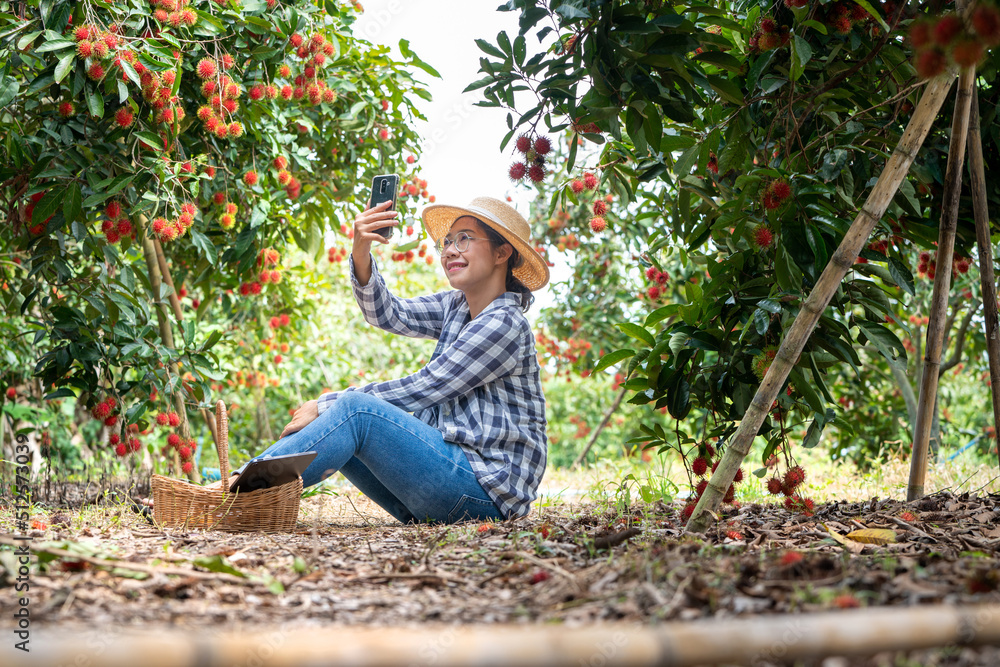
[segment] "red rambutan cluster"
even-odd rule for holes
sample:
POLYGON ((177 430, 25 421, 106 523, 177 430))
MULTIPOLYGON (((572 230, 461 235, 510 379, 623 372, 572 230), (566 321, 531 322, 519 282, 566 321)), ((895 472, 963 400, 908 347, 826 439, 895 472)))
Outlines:
POLYGON ((980 2, 972 12, 968 26, 956 12, 950 12, 936 18, 917 21, 911 26, 909 36, 910 42, 915 51, 915 67, 919 76, 923 78, 932 78, 943 73, 950 62, 961 68, 974 67, 982 61, 988 49, 1000 44, 1000 10, 991 3, 980 2))
POLYGON ((545 156, 551 151, 551 141, 545 136, 533 137, 527 134, 522 134, 515 139, 515 150, 524 156, 508 168, 508 176, 515 183, 522 181, 526 177, 536 183, 542 181, 547 173, 545 156))
POLYGON ((792 195, 792 190, 790 185, 785 179, 776 179, 771 181, 765 186, 761 201, 764 207, 768 210, 775 210, 781 207, 792 195))

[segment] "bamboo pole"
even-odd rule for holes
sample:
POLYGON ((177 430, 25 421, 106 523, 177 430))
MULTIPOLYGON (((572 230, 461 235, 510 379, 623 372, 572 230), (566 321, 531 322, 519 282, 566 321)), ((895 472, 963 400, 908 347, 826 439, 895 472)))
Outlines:
POLYGON ((956 95, 945 180, 945 186, 939 230, 934 284, 929 312, 924 360, 914 429, 909 480, 907 490, 907 501, 913 501, 924 495, 924 489, 931 429, 935 414, 943 344, 947 322, 947 312, 950 293, 954 246, 960 202, 962 177, 966 147, 970 126, 970 112, 973 87, 975 82, 975 67, 962 69, 956 95))
POLYGON ((976 606, 935 605, 764 616, 740 619, 713 619, 652 625, 606 624, 577 628, 557 626, 436 626, 373 628, 335 626, 303 630, 290 621, 285 626, 258 628, 239 634, 185 628, 154 633, 129 633, 113 626, 101 631, 104 641, 94 641, 93 633, 61 631, 53 626, 32 627, 30 653, 18 651, 11 640, 0 645, 0 663, 34 667, 62 664, 96 664, 105 667, 134 667, 138 655, 145 667, 207 667, 250 664, 260 667, 306 667, 310 665, 350 665, 356 667, 391 667, 421 664, 449 667, 511 666, 570 667, 597 665, 608 667, 651 665, 682 667, 711 664, 752 665, 795 662, 830 656, 867 656, 886 651, 904 651, 942 647, 994 645, 1000 641, 1000 604, 976 606))
POLYGON ((162 279, 171 289, 169 300, 176 319, 179 325, 183 320, 183 315, 180 304, 178 295, 176 291, 160 240, 154 236, 153 243, 162 279))
MULTIPOLYGON (((172 330, 165 305, 159 297, 161 289, 161 276, 155 247, 152 240, 145 234, 145 224, 147 220, 144 216, 139 216, 138 236, 140 236, 150 282, 162 342, 167 347, 173 349, 174 345, 172 330)), ((187 417, 187 412, 182 393, 182 386, 178 386, 177 390, 173 392, 174 404, 181 421, 181 435, 185 440, 190 438, 190 427, 187 417)), ((200 483, 200 475, 196 465, 187 477, 194 483, 200 483)), ((180 369, 176 362, 170 362, 169 368, 175 376, 180 376, 180 369)), ((175 470, 179 470, 180 466, 176 450, 172 464, 175 470)))
POLYGON ((1000 427, 1000 322, 998 318, 997 292, 986 190, 984 160, 981 139, 978 90, 973 90, 968 139, 968 157, 980 270, 980 277, 985 317, 985 330, 989 359, 991 394, 995 428, 1000 427))
POLYGON ((950 72, 928 82, 914 114, 872 191, 793 322, 724 455, 686 526, 690 530, 699 532, 706 530, 747 454, 759 429, 819 319, 847 272, 851 268, 878 221, 884 213, 915 158, 952 85, 955 74, 950 72))
POLYGON ((612 405, 609 409, 585 446, 583 450, 572 464, 570 469, 577 469, 585 459, 587 455, 592 448, 601 432, 606 426, 614 412, 618 409, 624 397, 626 391, 623 387, 616 397, 612 405))

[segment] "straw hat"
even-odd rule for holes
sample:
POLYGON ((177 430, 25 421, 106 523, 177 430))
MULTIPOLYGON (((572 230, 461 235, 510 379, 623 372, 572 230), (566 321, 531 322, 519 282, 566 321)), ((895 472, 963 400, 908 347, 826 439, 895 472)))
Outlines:
POLYGON ((512 207, 504 202, 490 197, 477 197, 466 207, 442 205, 431 205, 424 209, 422 216, 425 228, 435 243, 448 234, 454 222, 459 218, 465 216, 472 216, 502 235, 518 252, 523 260, 521 266, 514 268, 513 273, 529 290, 534 291, 544 286, 549 281, 549 270, 546 262, 534 248, 530 241, 530 227, 526 220, 512 207))

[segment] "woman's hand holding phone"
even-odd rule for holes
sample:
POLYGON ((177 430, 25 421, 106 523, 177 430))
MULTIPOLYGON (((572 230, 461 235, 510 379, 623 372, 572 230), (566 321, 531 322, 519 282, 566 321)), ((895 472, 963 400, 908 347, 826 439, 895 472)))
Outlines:
POLYGON ((354 235, 352 253, 356 276, 361 285, 366 285, 371 275, 370 253, 372 242, 377 241, 385 245, 390 241, 377 231, 389 226, 394 227, 399 226, 398 212, 391 209, 393 202, 385 201, 371 208, 365 210, 356 217, 354 223, 354 235))

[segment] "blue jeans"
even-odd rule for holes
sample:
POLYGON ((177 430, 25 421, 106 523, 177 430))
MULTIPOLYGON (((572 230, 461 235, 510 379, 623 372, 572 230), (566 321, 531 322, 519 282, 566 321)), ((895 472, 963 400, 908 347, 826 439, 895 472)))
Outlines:
POLYGON ((287 454, 316 451, 317 456, 303 473, 303 486, 310 486, 339 471, 368 497, 403 523, 429 522, 448 523, 470 520, 503 520, 503 515, 479 483, 461 446, 444 441, 442 433, 399 408, 367 394, 352 391, 341 394, 333 404, 302 430, 280 439, 254 460, 287 454))

